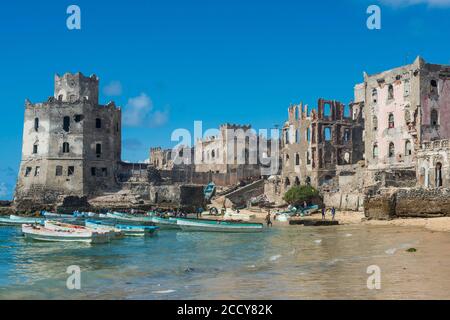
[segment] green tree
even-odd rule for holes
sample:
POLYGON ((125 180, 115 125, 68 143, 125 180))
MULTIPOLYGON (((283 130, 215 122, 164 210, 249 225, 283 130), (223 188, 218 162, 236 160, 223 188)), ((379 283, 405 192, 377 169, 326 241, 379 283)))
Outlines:
POLYGON ((308 201, 307 202, 313 198, 318 197, 319 193, 316 189, 311 186, 307 185, 304 185, 300 186, 295 186, 291 188, 287 191, 283 197, 284 201, 285 201, 289 204, 294 205, 299 205, 303 204, 304 201, 308 201))

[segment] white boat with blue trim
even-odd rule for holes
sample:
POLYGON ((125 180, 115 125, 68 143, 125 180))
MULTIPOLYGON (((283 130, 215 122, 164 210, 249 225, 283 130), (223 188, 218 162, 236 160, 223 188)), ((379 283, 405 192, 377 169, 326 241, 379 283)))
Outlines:
POLYGON ((243 233, 260 232, 264 229, 263 224, 259 223, 235 222, 219 220, 197 219, 192 219, 178 218, 177 223, 183 231, 195 231, 218 232, 226 232, 243 233))

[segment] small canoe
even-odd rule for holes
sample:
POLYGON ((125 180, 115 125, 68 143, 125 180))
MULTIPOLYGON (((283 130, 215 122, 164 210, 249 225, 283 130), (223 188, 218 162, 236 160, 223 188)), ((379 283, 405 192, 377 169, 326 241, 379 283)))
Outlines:
POLYGON ((21 217, 13 215, 10 215, 10 216, 6 218, 4 217, 0 217, 0 225, 7 226, 20 226, 24 224, 42 224, 44 223, 44 219, 40 218, 31 218, 21 217))
POLYGON ((86 220, 85 222, 85 226, 90 229, 102 231, 111 233, 113 239, 118 239, 123 238, 124 234, 121 230, 112 225, 107 224, 102 221, 92 220, 86 220))
POLYGON ((156 233, 159 228, 160 227, 154 226, 143 226, 123 225, 119 224, 115 226, 115 227, 124 233, 125 236, 150 236, 156 233))
POLYGON ((234 222, 228 221, 211 220, 203 219, 188 219, 178 218, 177 223, 183 231, 196 231, 219 232, 230 232, 239 233, 243 232, 247 233, 252 232, 261 232, 263 229, 263 224, 259 223, 234 222))
POLYGON ((105 243, 109 242, 109 236, 104 234, 91 231, 76 232, 70 231, 57 231, 46 228, 42 226, 30 225, 22 225, 22 231, 26 239, 41 241, 62 242, 75 242, 98 243, 105 243))
POLYGON ((177 223, 177 219, 175 218, 165 218, 153 216, 151 222, 152 222, 161 229, 180 229, 180 228, 177 223))

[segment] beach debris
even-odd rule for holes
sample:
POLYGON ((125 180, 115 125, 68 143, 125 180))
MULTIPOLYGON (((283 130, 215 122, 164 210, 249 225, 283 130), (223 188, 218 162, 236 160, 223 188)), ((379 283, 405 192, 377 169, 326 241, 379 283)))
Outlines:
POLYGON ((275 255, 270 257, 270 261, 275 261, 279 259, 280 257, 281 259, 281 255, 275 255))
POLYGON ((153 291, 154 294, 167 294, 172 293, 177 291, 175 290, 173 290, 169 289, 170 290, 153 291))
POLYGON ((417 249, 415 248, 410 248, 405 251, 412 253, 415 252, 417 252, 417 249))
POLYGON ((386 250, 385 253, 390 255, 395 254, 395 252, 398 250, 396 248, 393 248, 386 250))
POLYGON ((320 239, 318 240, 313 241, 317 244, 319 244, 323 241, 320 239))

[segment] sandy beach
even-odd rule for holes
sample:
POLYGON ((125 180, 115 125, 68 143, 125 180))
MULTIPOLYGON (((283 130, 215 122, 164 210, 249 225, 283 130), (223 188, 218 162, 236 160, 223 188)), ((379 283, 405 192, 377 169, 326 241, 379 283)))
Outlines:
MULTIPOLYGON (((417 227, 422 227, 428 230, 433 231, 450 232, 450 217, 426 218, 414 218, 386 220, 366 220, 363 212, 341 211, 337 211, 335 218, 341 225, 357 224, 378 225, 383 226, 390 225, 394 226, 417 227)), ((251 214, 256 215, 256 220, 263 220, 267 214, 267 211, 257 212, 244 209, 239 212, 246 214, 251 214)), ((321 213, 315 213, 310 216, 303 218, 306 219, 321 219, 321 213)), ((273 221, 274 224, 286 224, 286 222, 273 221)), ((327 213, 326 218, 328 220, 332 219, 330 213, 327 213)), ((271 211, 272 215, 275 211, 271 211)))

